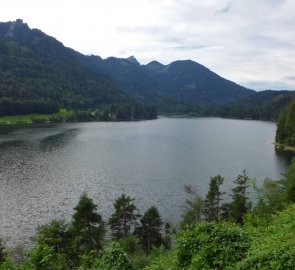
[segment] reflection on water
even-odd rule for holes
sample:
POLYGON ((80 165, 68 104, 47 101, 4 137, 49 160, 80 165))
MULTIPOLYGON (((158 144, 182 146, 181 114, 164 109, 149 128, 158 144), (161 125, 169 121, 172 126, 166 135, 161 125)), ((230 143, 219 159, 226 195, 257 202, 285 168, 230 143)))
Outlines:
POLYGON ((45 138, 40 141, 40 149, 43 151, 51 151, 55 149, 56 148, 64 147, 75 137, 79 134, 80 130, 81 129, 75 128, 67 130, 66 130, 60 133, 49 136, 45 138))
POLYGON ((36 227, 53 219, 64 219, 69 221, 81 194, 84 190, 92 197, 104 219, 108 218, 112 212, 114 199, 122 193, 135 197, 137 205, 142 212, 152 205, 157 205, 165 221, 178 222, 186 196, 183 190, 184 184, 196 185, 201 195, 206 193, 210 177, 219 174, 225 177, 224 191, 231 190, 233 179, 245 169, 249 172, 250 177, 255 178, 260 185, 266 177, 279 178, 284 171, 290 159, 289 154, 283 154, 274 150, 272 143, 275 132, 275 124, 267 122, 218 119, 214 118, 180 119, 163 118, 153 121, 113 123, 85 123, 15 126, 0 127, 0 234, 8 238, 8 244, 13 246, 19 244, 31 246, 30 237, 34 235, 36 227))
POLYGON ((288 165, 290 164, 292 160, 295 155, 295 153, 291 151, 286 151, 279 149, 275 148, 276 155, 284 160, 285 160, 286 164, 288 165))

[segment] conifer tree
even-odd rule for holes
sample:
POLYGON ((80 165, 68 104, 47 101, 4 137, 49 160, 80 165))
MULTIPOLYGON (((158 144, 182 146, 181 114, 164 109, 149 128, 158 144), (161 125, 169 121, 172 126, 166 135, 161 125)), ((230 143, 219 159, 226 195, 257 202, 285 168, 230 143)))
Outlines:
POLYGON ((161 232, 163 224, 159 213, 157 207, 153 206, 146 211, 140 220, 141 222, 141 226, 137 228, 136 229, 135 233, 139 238, 143 248, 146 252, 152 251, 151 250, 153 246, 158 247, 162 244, 163 239, 162 238, 161 232))
POLYGON ((220 190, 220 187, 224 180, 224 178, 219 175, 215 176, 210 179, 209 190, 204 201, 203 212, 205 219, 211 221, 215 221, 219 220, 220 216, 220 208, 221 196, 222 194, 220 190))
POLYGON ((249 178, 246 171, 244 169, 242 174, 238 175, 234 182, 236 186, 232 189, 232 200, 229 204, 229 217, 239 224, 243 224, 243 220, 244 216, 250 209, 250 204, 248 200, 247 194, 247 190, 249 181, 249 178))
POLYGON ((72 221, 70 231, 73 241, 72 245, 72 249, 75 255, 82 255, 91 251, 99 251, 102 247, 102 243, 105 231, 104 224, 101 215, 97 213, 97 207, 85 192, 81 197, 77 205, 74 209, 75 210, 72 221))
POLYGON ((115 200, 114 206, 115 210, 115 213, 113 213, 108 222, 111 227, 112 232, 112 236, 118 239, 126 238, 128 236, 133 232, 137 224, 137 220, 139 216, 136 206, 133 203, 134 199, 124 194, 122 194, 119 198, 115 200))

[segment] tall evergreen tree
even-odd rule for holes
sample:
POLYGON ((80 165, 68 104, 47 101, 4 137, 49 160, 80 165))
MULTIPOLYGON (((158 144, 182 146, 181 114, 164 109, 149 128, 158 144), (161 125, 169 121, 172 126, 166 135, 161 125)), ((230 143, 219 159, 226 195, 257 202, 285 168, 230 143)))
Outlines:
POLYGON ((285 174, 285 178, 283 182, 284 187, 285 191, 285 198, 286 202, 290 202, 294 203, 295 201, 295 158, 293 158, 293 159, 287 170, 285 174))
POLYGON ((137 220, 139 216, 136 206, 133 203, 134 199, 124 194, 123 194, 118 198, 116 199, 114 205, 115 211, 112 215, 109 220, 109 224, 111 227, 112 232, 112 236, 116 238, 117 239, 121 239, 126 237, 130 235, 134 230, 137 224, 137 220))
POLYGON ((47 224, 43 225, 38 228, 38 230, 36 240, 37 244, 45 244, 52 248, 52 250, 56 253, 60 253, 65 252, 67 251, 70 239, 69 240, 68 225, 62 220, 54 220, 47 224))
POLYGON ((230 212, 229 216, 236 222, 240 224, 243 224, 243 220, 244 216, 250 209, 250 204, 248 200, 247 194, 247 190, 249 182, 249 178, 245 170, 244 169, 242 174, 238 175, 234 182, 236 186, 232 189, 232 200, 229 205, 229 212, 230 212))
POLYGON ((209 190, 204 201, 203 212, 204 215, 206 220, 213 221, 219 220, 220 216, 220 206, 221 196, 222 194, 220 190, 220 187, 224 180, 224 178, 219 175, 215 176, 210 179, 209 190))
POLYGON ((0 264, 5 260, 6 254, 5 249, 4 242, 2 238, 0 238, 0 264))
POLYGON ((82 255, 91 251, 99 251, 102 247, 102 243, 105 231, 104 224, 101 215, 97 213, 97 205, 94 204, 92 199, 88 197, 86 193, 83 193, 77 205, 74 209, 75 210, 72 221, 70 231, 73 239, 72 248, 74 255, 82 255))
POLYGON ((158 247, 162 244, 163 239, 162 238, 161 232, 163 224, 159 213, 157 207, 153 206, 146 211, 140 220, 141 222, 141 226, 137 228, 136 229, 135 233, 139 238, 141 242, 143 249, 147 251, 147 252, 151 251, 151 250, 153 246, 158 247))
POLYGON ((192 226, 195 222, 201 221, 203 218, 203 208, 204 200, 191 185, 185 185, 184 190, 191 198, 185 200, 184 212, 182 216, 181 227, 183 228, 188 226, 192 226))

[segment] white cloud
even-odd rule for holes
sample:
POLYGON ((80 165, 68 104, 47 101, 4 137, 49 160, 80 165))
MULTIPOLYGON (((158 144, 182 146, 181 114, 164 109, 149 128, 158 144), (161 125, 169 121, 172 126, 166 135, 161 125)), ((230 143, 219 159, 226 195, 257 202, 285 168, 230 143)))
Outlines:
POLYGON ((55 37, 66 45, 87 54, 95 54, 105 57, 111 56, 124 57, 135 55, 141 63, 146 63, 153 60, 157 60, 166 64, 177 59, 192 59, 206 66, 220 75, 239 83, 259 89, 269 88, 282 89, 295 89, 295 81, 287 78, 294 77, 295 53, 295 1, 289 0, 195 0, 124 0, 62 0, 41 1, 35 0, 10 0, 2 3, 0 13, 0 21, 6 21, 21 18, 32 27, 37 28, 55 37))

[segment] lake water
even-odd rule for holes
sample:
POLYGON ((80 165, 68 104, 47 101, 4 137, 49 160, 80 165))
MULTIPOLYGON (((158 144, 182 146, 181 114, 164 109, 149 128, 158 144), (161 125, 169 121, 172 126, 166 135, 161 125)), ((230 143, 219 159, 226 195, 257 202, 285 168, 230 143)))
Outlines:
POLYGON ((98 206, 99 211, 106 220, 113 211, 112 205, 115 199, 123 193, 133 197, 141 212, 154 205, 158 207, 163 219, 175 223, 179 221, 186 194, 182 191, 185 184, 196 185, 201 195, 206 193, 210 177, 220 174, 225 177, 223 189, 228 191, 232 186, 232 180, 245 169, 261 184, 266 177, 279 178, 288 164, 288 158, 277 154, 272 144, 275 134, 276 125, 272 122, 232 120, 210 118, 162 118, 152 121, 108 123, 103 122, 93 123, 73 123, 36 126, 15 126, 9 125, 0 127, 0 234, 7 239, 9 245, 30 245, 30 237, 34 235, 36 227, 57 218, 69 220, 82 192, 86 191, 98 206))

